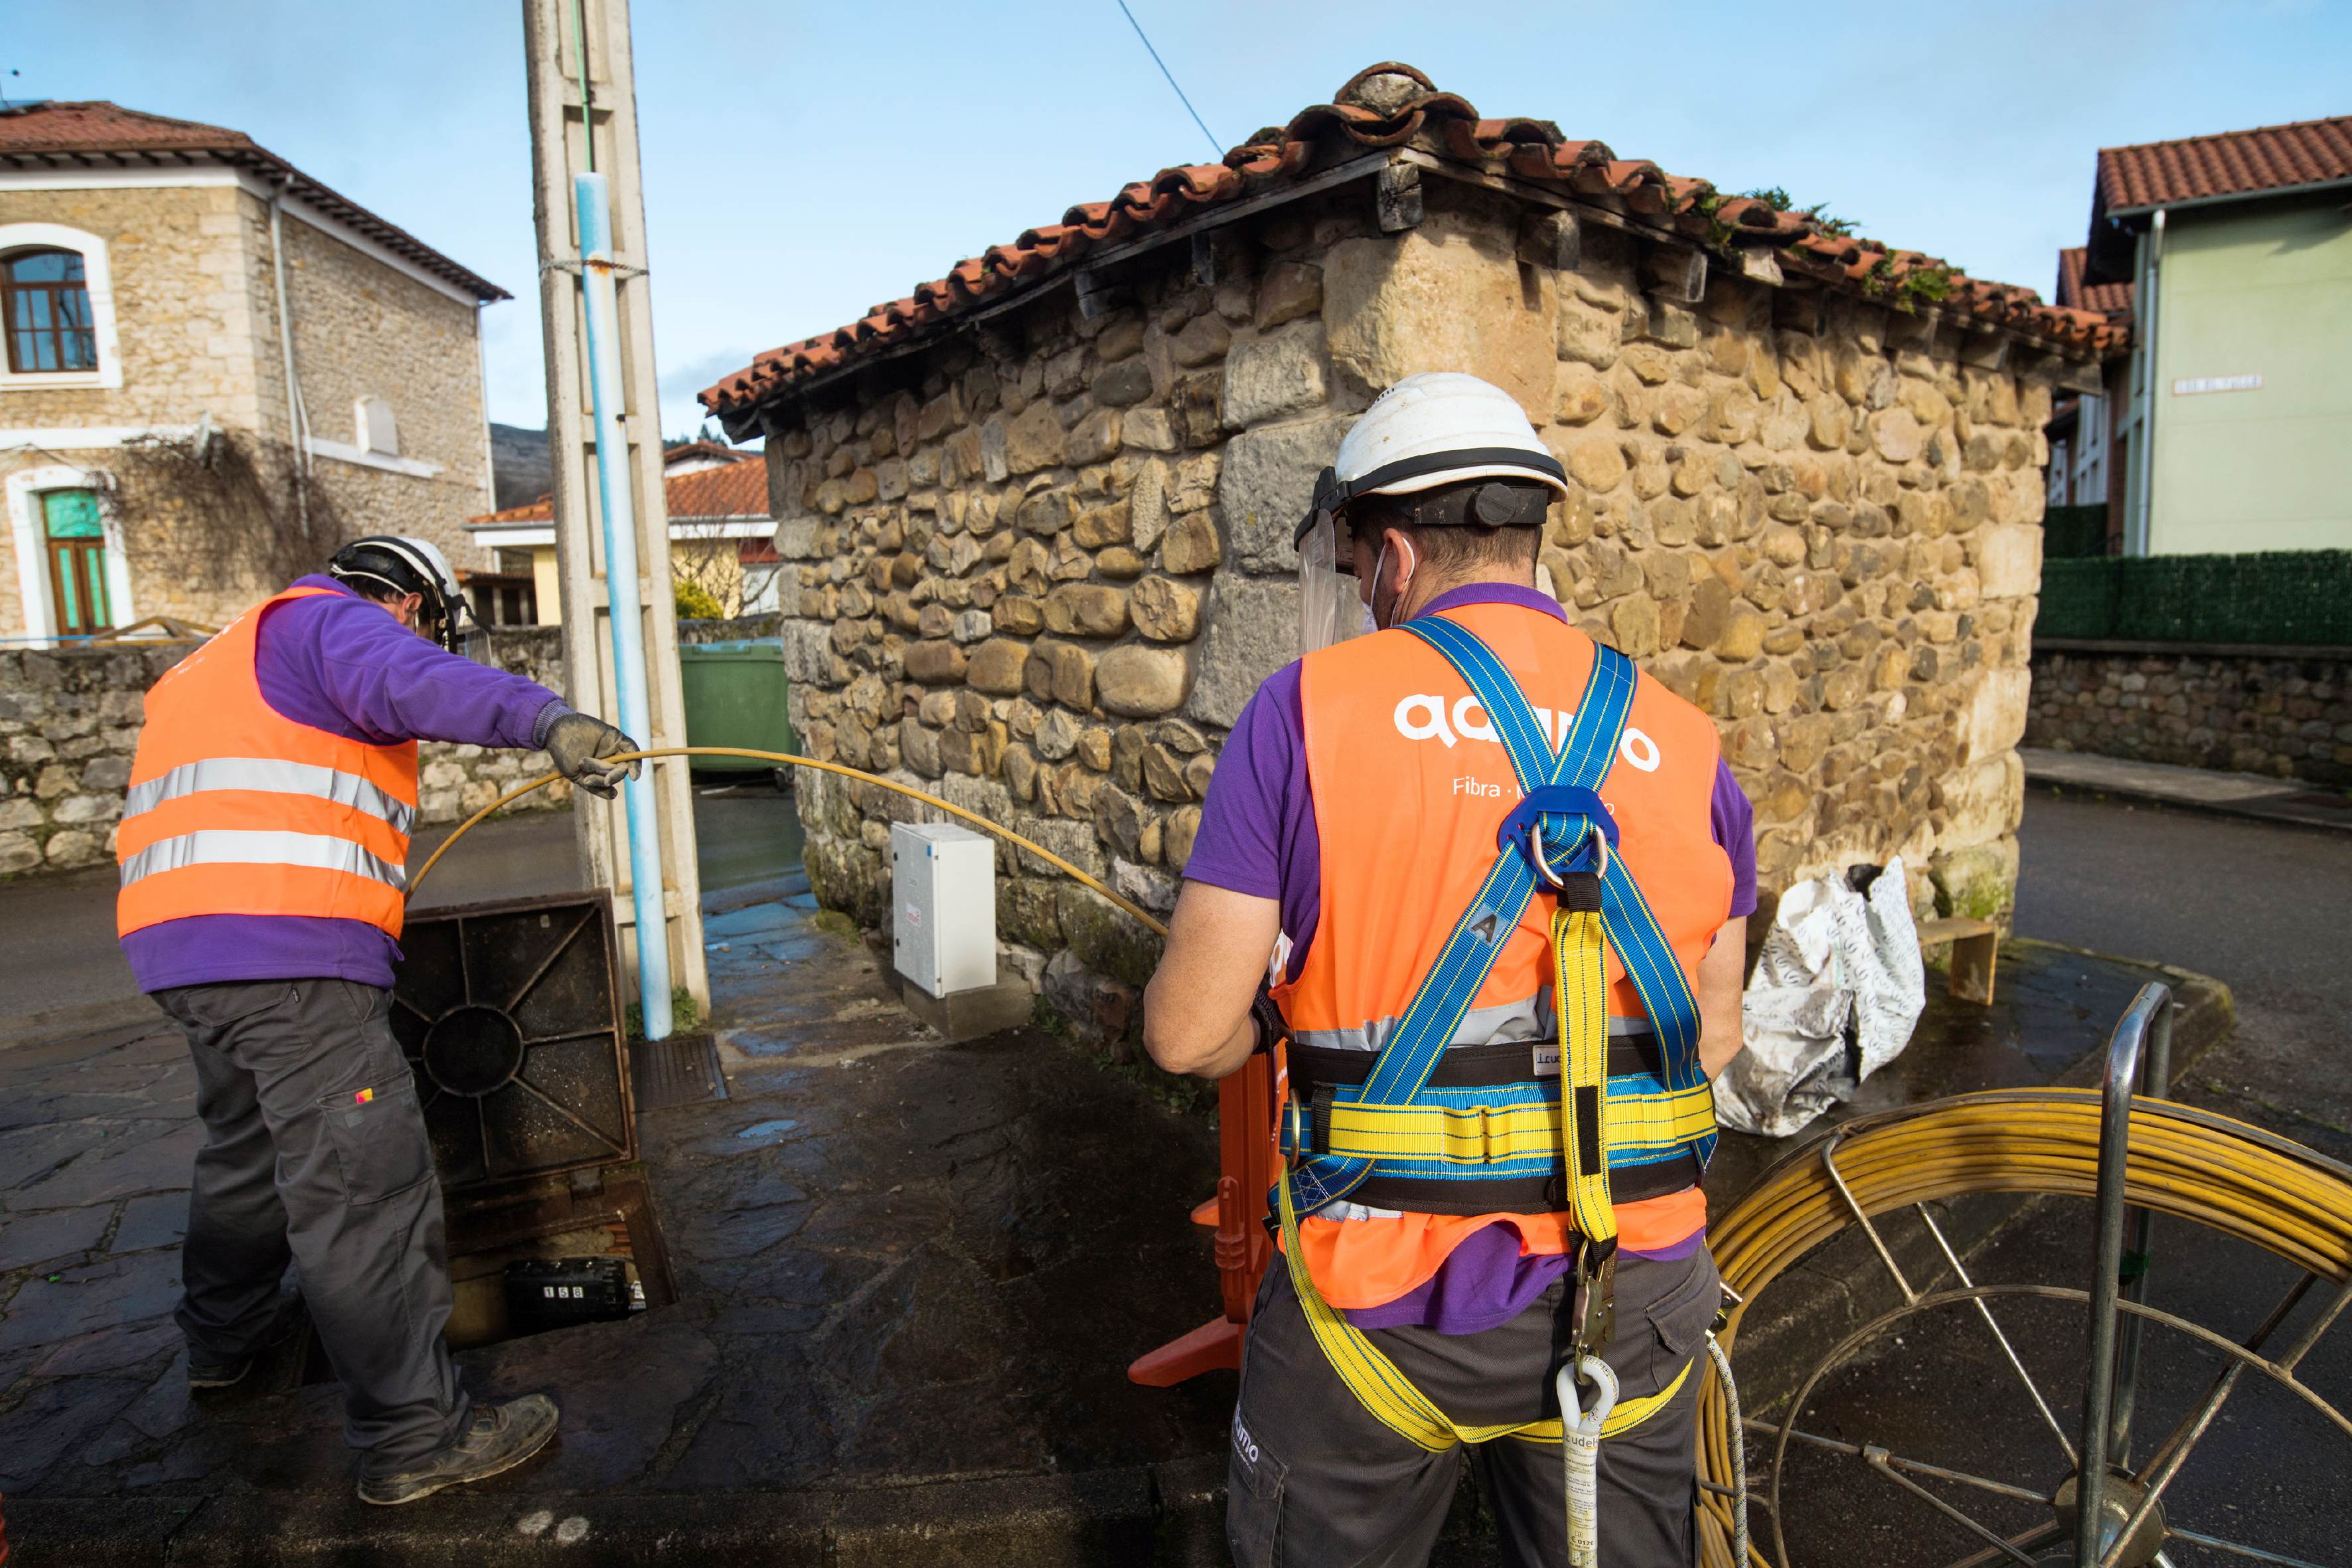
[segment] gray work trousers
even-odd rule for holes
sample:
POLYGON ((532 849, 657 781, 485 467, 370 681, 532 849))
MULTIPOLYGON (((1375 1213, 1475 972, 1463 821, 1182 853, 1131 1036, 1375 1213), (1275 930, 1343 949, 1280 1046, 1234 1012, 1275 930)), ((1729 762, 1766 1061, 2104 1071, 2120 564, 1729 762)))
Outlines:
MULTIPOLYGON (((1417 1568, 1427 1562, 1454 1495, 1465 1450, 1431 1453, 1379 1422, 1340 1379, 1317 1344, 1278 1254, 1266 1272, 1250 1326, 1228 1458, 1228 1542, 1238 1568, 1417 1568)), ((1559 1415, 1552 1377, 1566 1354, 1562 1280, 1511 1321, 1475 1335, 1445 1335, 1417 1327, 1368 1331, 1367 1338, 1457 1425, 1514 1425, 1559 1415)), ((1696 1560, 1696 1415, 1700 1370, 1695 1367, 1673 1399, 1636 1427, 1602 1442, 1598 1468, 1599 1556, 1607 1568, 1688 1568, 1696 1560)), ((1615 1332, 1604 1351, 1626 1400, 1658 1393, 1702 1348, 1721 1300, 1717 1272, 1703 1246, 1685 1260, 1653 1260, 1621 1255, 1615 1280, 1615 1332)), ((1503 1436, 1483 1445, 1480 1468, 1509 1568, 1557 1568, 1567 1562, 1561 1448, 1503 1436)))
POLYGON ((303 1299, 346 1396, 346 1438, 373 1470, 401 1466, 447 1444, 467 1426, 470 1411, 441 1334, 452 1307, 442 1199, 412 1074, 389 1028, 387 991, 339 979, 201 984, 156 992, 155 1000, 187 1035, 208 1142, 196 1156, 182 1268, 184 1297, 176 1317, 193 1353, 220 1363, 252 1354, 271 1327, 289 1259, 297 1266, 303 1299))

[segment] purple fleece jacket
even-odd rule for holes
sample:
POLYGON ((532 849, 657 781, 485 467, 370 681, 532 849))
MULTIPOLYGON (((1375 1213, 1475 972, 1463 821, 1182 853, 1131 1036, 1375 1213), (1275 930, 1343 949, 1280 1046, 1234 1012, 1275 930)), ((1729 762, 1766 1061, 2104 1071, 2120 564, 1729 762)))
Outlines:
MULTIPOLYGON (((1279 900, 1282 928, 1292 939, 1288 975, 1297 978, 1319 923, 1321 845, 1307 783, 1299 665, 1296 661, 1270 676, 1243 710, 1219 757, 1184 877, 1249 895, 1279 900)), ((1478 1231, 1455 1248, 1431 1280, 1394 1301, 1344 1314, 1360 1329, 1424 1326, 1444 1334, 1475 1334, 1509 1321, 1534 1302, 1570 1266, 1566 1256, 1520 1256, 1517 1228, 1498 1224, 1478 1231)), ((1710 803, 1710 833, 1730 859, 1734 880, 1730 916, 1748 916, 1758 907, 1752 806, 1727 765, 1719 761, 1710 803)), ((1559 604, 1536 589, 1479 583, 1442 594, 1420 614, 1478 603, 1514 605, 1565 621, 1559 604)), ((1640 1256, 1668 1258, 1686 1257, 1703 1240, 1703 1231, 1669 1248, 1640 1256)))
MULTIPOLYGON (((313 574, 294 584, 331 593, 279 605, 266 615, 256 636, 256 674, 262 696, 280 717, 343 737, 381 744, 425 739, 522 750, 539 747, 555 719, 567 710, 556 694, 530 680, 447 653, 329 576, 313 574)), ((214 983, 330 977, 389 988, 401 951, 389 934, 364 921, 314 917, 216 915, 173 920, 132 932, 121 942, 142 991, 214 983)))

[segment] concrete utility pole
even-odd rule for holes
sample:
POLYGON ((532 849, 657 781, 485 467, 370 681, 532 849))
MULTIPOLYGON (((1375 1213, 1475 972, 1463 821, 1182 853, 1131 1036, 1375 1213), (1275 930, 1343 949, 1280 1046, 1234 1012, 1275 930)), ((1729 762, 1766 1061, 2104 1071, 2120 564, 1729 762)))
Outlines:
MULTIPOLYGON (((618 724, 647 748, 686 744, 663 478, 627 0, 523 0, 558 559, 569 701, 578 710, 618 724), (604 208, 582 224, 576 202, 602 192, 604 208), (622 563, 622 574, 607 577, 607 558, 622 563), (615 626, 610 604, 633 620, 615 626)), ((685 759, 649 763, 623 803, 577 796, 574 816, 592 885, 610 887, 639 987, 683 986, 708 1011, 692 795, 685 759), (636 952, 642 909, 646 921, 661 909, 668 941, 650 952, 636 952)), ((670 1032, 667 994, 640 996, 649 1039, 670 1032)))

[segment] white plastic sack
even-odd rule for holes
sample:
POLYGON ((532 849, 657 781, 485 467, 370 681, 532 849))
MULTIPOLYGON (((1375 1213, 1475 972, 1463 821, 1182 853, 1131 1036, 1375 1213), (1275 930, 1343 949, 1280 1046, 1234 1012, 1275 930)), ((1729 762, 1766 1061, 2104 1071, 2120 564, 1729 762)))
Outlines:
POLYGON ((1889 862, 1864 897, 1838 877, 1802 882, 1783 896, 1746 993, 1743 1025, 1746 1048, 1715 1081, 1716 1114, 1722 1125, 1777 1138, 1795 1132, 1833 1102, 1851 1099, 1860 1082, 1902 1052, 1925 1005, 1924 971, 1900 858, 1889 862))

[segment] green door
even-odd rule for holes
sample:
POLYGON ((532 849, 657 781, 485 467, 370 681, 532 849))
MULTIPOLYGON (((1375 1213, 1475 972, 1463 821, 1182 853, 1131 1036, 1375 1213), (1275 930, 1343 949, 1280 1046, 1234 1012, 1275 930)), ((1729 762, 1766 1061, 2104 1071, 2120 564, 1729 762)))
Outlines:
POLYGON ((108 590, 108 553, 97 494, 89 489, 54 489, 42 493, 47 563, 55 634, 62 637, 88 636, 114 626, 108 590))

